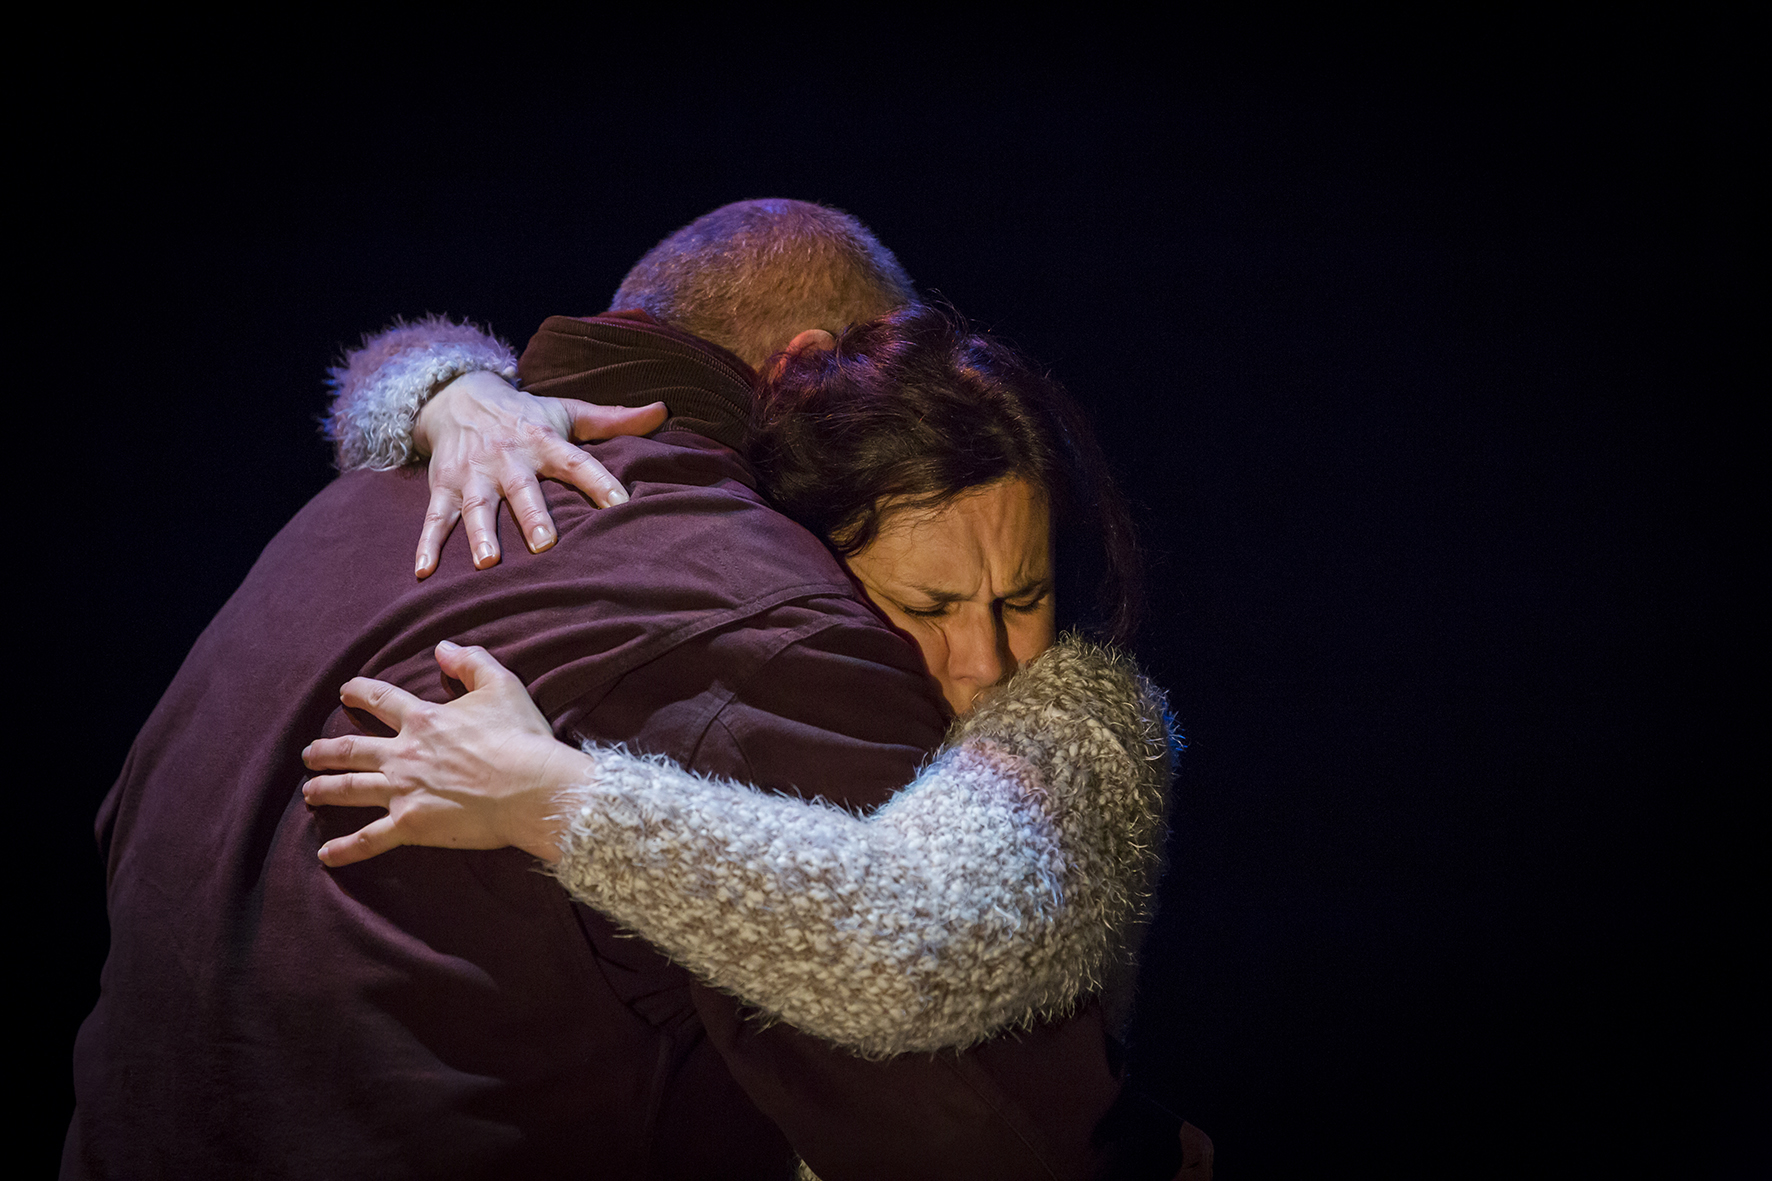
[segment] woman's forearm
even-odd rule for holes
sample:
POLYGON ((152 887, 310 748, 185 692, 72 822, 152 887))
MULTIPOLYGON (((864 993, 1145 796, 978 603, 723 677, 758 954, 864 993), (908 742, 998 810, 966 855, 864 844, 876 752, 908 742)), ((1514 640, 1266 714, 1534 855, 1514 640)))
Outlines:
POLYGON ((1161 851, 1172 742, 1160 695, 1123 660, 1099 648, 1069 639, 1046 653, 960 726, 925 774, 870 817, 696 777, 668 763, 590 747, 596 781, 578 790, 557 875, 575 895, 630 927, 705 979, 807 1032, 873 1057, 970 1044, 1013 1025, 1066 1011, 1124 965, 1133 931, 1147 915, 1161 851))

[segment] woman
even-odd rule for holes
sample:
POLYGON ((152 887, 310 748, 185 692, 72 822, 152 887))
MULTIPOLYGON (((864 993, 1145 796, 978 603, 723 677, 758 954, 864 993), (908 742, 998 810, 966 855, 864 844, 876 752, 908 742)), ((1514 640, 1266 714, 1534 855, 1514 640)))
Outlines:
POLYGON ((1132 536, 1088 432, 1064 394, 1014 354, 931 308, 910 308, 847 331, 833 346, 790 355, 759 394, 751 451, 764 493, 828 544, 879 610, 916 644, 958 721, 943 752, 918 781, 869 818, 697 778, 667 764, 595 747, 579 753, 557 741, 518 683, 483 652, 445 646, 438 660, 472 691, 454 704, 433 706, 376 681, 351 681, 344 698, 402 729, 400 740, 329 740, 308 748, 310 767, 358 771, 309 781, 309 803, 390 806, 391 815, 321 850, 329 864, 345 864, 401 843, 521 847, 545 859, 574 895, 628 925, 698 974, 802 1029, 874 1057, 972 1043, 1011 1025, 1057 1014, 1120 981, 1156 875, 1171 746, 1160 696, 1120 659, 1079 639, 1052 646, 1061 605, 1083 604, 1071 618, 1122 641, 1136 622, 1132 536))

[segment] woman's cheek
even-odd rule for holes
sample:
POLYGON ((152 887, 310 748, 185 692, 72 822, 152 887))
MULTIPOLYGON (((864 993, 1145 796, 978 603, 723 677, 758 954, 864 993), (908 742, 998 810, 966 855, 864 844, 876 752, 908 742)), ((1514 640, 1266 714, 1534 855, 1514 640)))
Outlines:
POLYGON ((1011 631, 1011 650, 1018 668, 1026 664, 1054 643, 1056 636, 1055 610, 1048 606, 1043 610, 1021 617, 1021 623, 1011 631))

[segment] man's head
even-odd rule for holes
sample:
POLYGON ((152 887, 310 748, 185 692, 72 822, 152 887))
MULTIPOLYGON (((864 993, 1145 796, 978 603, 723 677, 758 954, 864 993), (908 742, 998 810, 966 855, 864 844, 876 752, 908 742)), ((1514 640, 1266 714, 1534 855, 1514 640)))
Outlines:
POLYGON ((710 212, 665 238, 633 267, 614 296, 610 310, 641 308, 659 320, 717 343, 755 367, 809 329, 836 335, 851 324, 869 320, 915 300, 911 281, 894 256, 859 221, 844 212, 790 199, 759 199, 730 204, 710 212))

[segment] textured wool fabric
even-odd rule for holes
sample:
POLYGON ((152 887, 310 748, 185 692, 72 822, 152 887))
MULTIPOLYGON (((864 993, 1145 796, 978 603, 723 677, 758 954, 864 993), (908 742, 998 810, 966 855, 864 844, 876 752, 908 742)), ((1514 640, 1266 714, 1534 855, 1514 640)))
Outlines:
POLYGON ((412 430, 416 416, 435 389, 465 373, 489 370, 514 383, 518 375, 517 357, 507 344, 469 323, 457 324, 443 316, 430 315, 365 338, 362 348, 349 352, 343 364, 328 371, 334 401, 324 423, 324 434, 334 442, 336 466, 345 471, 360 469, 391 470, 419 458, 412 446, 412 430))
POLYGON ((628 926, 706 980, 806 1032, 874 1058, 974 1044, 1006 1028, 1061 1015, 1126 972, 1135 929, 1147 917, 1163 844, 1165 806, 1176 744, 1161 695, 1122 655, 1068 636, 957 725, 921 777, 869 817, 687 773, 669 762, 587 745, 600 773, 581 793, 557 876, 574 895, 628 926))

